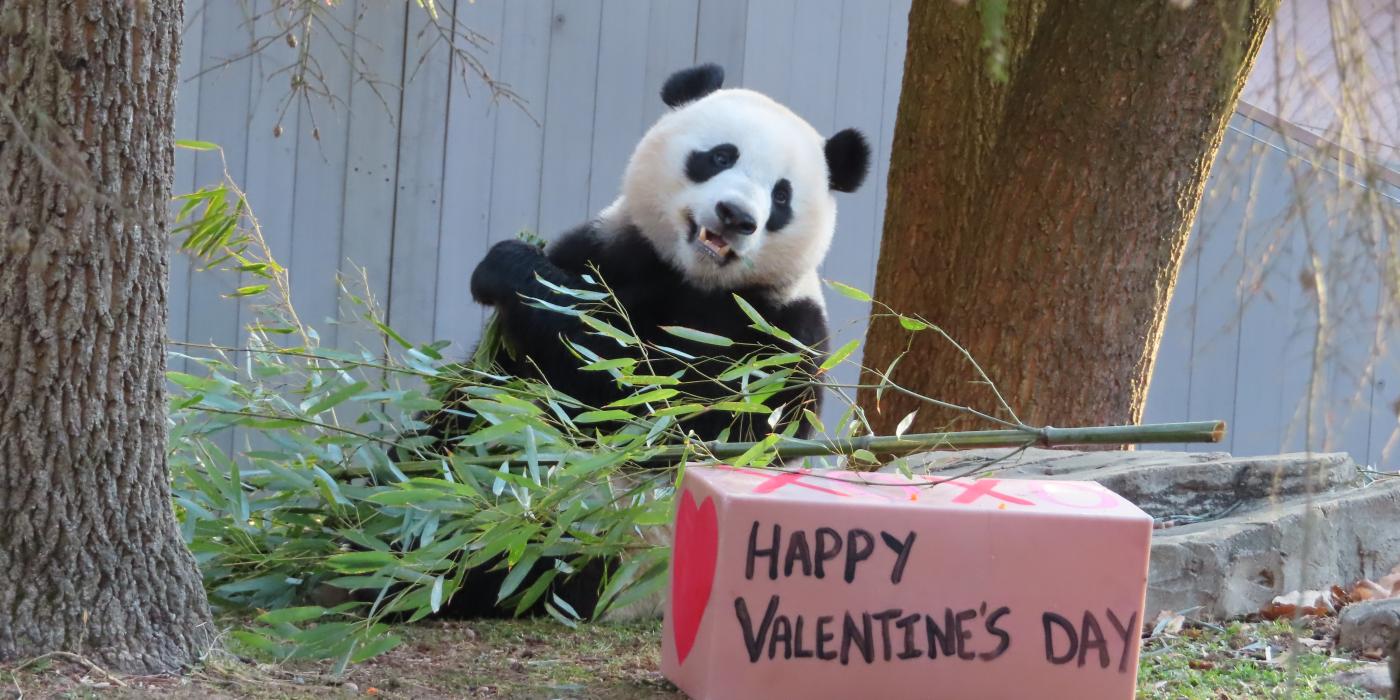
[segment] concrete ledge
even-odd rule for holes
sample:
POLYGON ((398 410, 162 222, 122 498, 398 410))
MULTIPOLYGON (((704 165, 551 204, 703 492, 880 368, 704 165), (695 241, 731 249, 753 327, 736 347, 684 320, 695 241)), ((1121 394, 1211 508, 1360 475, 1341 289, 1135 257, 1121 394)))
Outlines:
MULTIPOLYGON (((1188 522, 1154 532, 1146 616, 1150 619, 1162 610, 1194 610, 1194 614, 1225 618, 1258 612, 1277 596, 1296 590, 1315 589, 1383 575, 1400 561, 1400 479, 1365 482, 1353 461, 1344 453, 1235 457, 1222 453, 1070 451, 1032 449, 1012 461, 996 465, 999 478, 1093 480, 1115 491, 1161 521, 1188 522)), ((1005 455, 1007 450, 978 450, 965 452, 932 452, 909 458, 915 472, 940 474, 963 473, 1005 455)))

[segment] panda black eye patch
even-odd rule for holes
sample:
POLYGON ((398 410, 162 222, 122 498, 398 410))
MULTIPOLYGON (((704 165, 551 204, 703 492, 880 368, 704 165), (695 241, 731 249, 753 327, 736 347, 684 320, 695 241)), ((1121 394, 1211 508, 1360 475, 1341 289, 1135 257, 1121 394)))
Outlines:
POLYGON ((692 182, 702 183, 733 166, 739 158, 739 149, 732 144, 724 143, 705 151, 693 150, 687 159, 685 167, 686 175, 692 182))
POLYGON ((792 189, 790 182, 786 179, 781 179, 775 185, 772 191, 772 205, 770 217, 765 228, 771 232, 775 232, 783 228, 791 221, 793 214, 791 205, 792 189))

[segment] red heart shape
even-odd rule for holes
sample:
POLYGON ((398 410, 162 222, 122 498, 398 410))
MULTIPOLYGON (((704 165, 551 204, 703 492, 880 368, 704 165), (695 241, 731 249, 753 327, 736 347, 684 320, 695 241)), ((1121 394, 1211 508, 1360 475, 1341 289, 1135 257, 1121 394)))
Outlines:
POLYGON ((670 602, 673 636, 677 651, 679 663, 683 664, 693 646, 711 594, 717 560, 718 532, 716 507, 712 499, 708 498, 698 507, 688 489, 682 495, 676 517, 673 551, 671 597, 670 602))

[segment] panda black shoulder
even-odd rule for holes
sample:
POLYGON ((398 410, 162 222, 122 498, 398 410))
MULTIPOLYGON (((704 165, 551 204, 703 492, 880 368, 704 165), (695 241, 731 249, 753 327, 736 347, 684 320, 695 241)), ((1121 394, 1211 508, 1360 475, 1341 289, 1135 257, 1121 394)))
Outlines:
POLYGON ((605 228, 601 222, 595 220, 572 229, 561 236, 548 247, 547 254, 552 263, 575 274, 589 274, 593 266, 601 270, 611 284, 614 279, 618 281, 632 279, 646 269, 653 268, 659 257, 654 249, 633 226, 614 230, 605 228))
POLYGON ((792 335, 799 341, 823 354, 828 350, 829 332, 826 315, 822 302, 813 298, 800 297, 781 304, 778 310, 778 317, 771 322, 792 335))
POLYGON ((577 274, 586 271, 589 262, 597 259, 602 250, 603 242, 599 234, 596 222, 590 222, 576 227, 566 232, 553 242, 545 250, 550 261, 561 268, 577 274))

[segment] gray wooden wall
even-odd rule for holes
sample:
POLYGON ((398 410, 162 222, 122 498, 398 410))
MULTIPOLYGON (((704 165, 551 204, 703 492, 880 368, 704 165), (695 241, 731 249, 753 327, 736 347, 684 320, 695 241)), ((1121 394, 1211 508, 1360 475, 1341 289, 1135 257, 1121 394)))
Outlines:
MULTIPOLYGON (((490 244, 528 228, 551 237, 611 202, 632 145, 663 109, 657 93, 663 79, 675 69, 708 60, 725 66, 728 84, 755 88, 785 102, 825 133, 853 125, 868 133, 877 153, 874 175, 860 193, 841 197, 838 234, 823 275, 866 289, 873 287, 892 128, 902 73, 909 0, 801 0, 752 0, 438 0, 496 45, 478 54, 489 72, 515 89, 526 109, 496 103, 476 79, 466 81, 414 2, 344 0, 325 29, 338 40, 311 44, 336 102, 286 105, 286 75, 274 74, 295 55, 284 42, 274 42, 258 57, 223 65, 276 27, 259 0, 190 0, 176 136, 216 142, 226 150, 229 173, 245 186, 273 252, 290 268, 295 306, 327 344, 346 347, 376 342, 361 326, 331 324, 345 302, 334 276, 364 268, 369 289, 387 311, 390 325, 412 340, 449 339, 460 356, 475 342, 484 315, 465 293, 467 276, 490 244), (364 66, 347 64, 336 45, 350 48, 364 66), (362 80, 356 73, 376 74, 388 84, 362 80)), ((1197 236, 1176 292, 1148 411, 1148 419, 1232 418, 1232 449, 1244 454, 1301 446, 1303 435, 1289 430, 1291 405, 1306 381, 1311 344, 1298 323, 1307 301, 1297 282, 1297 260, 1284 260, 1262 286, 1268 299, 1241 286, 1244 270, 1235 235, 1197 236)), ((1218 168, 1199 228, 1239 215, 1242 188, 1274 203, 1289 201, 1292 188, 1279 164, 1288 157, 1265 128, 1238 117, 1223 149, 1238 167, 1218 168)), ((191 271, 178 254, 172 263, 170 324, 172 338, 237 346, 252 310, 222 297, 235 280, 191 271)), ((1353 378, 1370 385, 1364 406, 1353 404, 1337 445, 1375 463, 1396 418, 1390 407, 1400 386, 1393 353, 1384 369, 1353 378)), ((175 190, 184 192, 219 179, 221 165, 215 156, 180 153, 175 190)), ((828 295, 838 343, 863 334, 867 305, 828 295)))
POLYGON ((1394 170, 1371 182, 1333 160, 1317 159, 1311 148, 1283 137, 1269 126, 1237 114, 1231 123, 1216 160, 1170 306, 1167 329, 1158 354, 1145 419, 1150 421, 1225 418, 1232 428, 1224 446, 1195 446, 1197 450, 1222 449, 1243 455, 1311 449, 1349 451, 1359 463, 1400 468, 1400 290, 1385 285, 1379 263, 1400 248, 1400 232, 1393 224, 1400 212, 1400 181, 1394 170), (1314 279, 1314 259, 1321 271, 1322 285, 1314 279))

